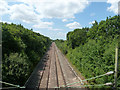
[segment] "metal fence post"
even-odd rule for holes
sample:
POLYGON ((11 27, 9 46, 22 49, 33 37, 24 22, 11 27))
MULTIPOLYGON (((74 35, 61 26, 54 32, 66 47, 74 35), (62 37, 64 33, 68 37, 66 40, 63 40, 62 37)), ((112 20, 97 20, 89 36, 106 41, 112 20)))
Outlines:
POLYGON ((115 84, 114 87, 117 88, 117 79, 118 67, 118 43, 115 50, 115 69, 114 80, 115 84))

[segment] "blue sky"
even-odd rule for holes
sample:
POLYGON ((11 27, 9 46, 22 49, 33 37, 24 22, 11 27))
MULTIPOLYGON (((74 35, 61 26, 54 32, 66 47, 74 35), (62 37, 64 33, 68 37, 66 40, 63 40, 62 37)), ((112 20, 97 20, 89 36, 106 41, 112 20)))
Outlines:
POLYGON ((96 19, 99 23, 101 20, 105 20, 107 16, 112 16, 117 15, 118 7, 117 5, 119 0, 104 0, 101 2, 90 0, 81 0, 83 1, 77 0, 70 0, 66 1, 62 0, 23 0, 1 0, 0 3, 2 7, 0 7, 0 16, 2 17, 0 20, 0 21, 5 22, 18 24, 22 24, 25 28, 31 29, 32 27, 33 31, 34 31, 49 37, 52 39, 66 39, 66 35, 69 31, 73 31, 75 28, 90 27, 91 27, 92 24, 96 19))

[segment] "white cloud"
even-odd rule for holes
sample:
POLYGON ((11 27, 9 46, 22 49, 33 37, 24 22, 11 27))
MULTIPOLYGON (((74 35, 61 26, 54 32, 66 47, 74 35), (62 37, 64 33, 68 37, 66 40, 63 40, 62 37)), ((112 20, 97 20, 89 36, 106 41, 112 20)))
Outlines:
POLYGON ((67 22, 68 20, 67 19, 63 19, 62 22, 67 22))
POLYGON ((118 3, 120 0, 106 0, 108 1, 106 2, 111 4, 111 6, 107 8, 108 11, 113 12, 116 14, 118 14, 118 3))
POLYGON ((42 34, 40 33, 42 32, 34 30, 34 32, 42 34))
POLYGON ((9 7, 9 12, 7 11, 5 12, 8 12, 10 16, 10 19, 13 20, 21 21, 27 23, 31 23, 35 24, 32 26, 35 28, 46 28, 50 30, 57 31, 63 30, 61 29, 54 28, 52 27, 53 23, 49 22, 43 22, 42 19, 45 18, 59 18, 63 19, 62 21, 64 22, 71 21, 70 19, 75 17, 74 15, 77 13, 81 12, 85 9, 88 4, 89 6, 88 0, 78 1, 80 0, 66 0, 68 1, 60 0, 48 0, 50 1, 46 0, 8 0, 5 2, 4 0, 4 3, 7 3, 3 6, 6 6, 7 4, 8 9, 9 7), (11 5, 9 6, 8 6, 7 2, 8 3, 10 2, 23 2, 23 3, 11 5))
POLYGON ((66 37, 66 34, 62 32, 59 32, 55 35, 61 37, 66 37))
POLYGON ((48 18, 74 18, 74 14, 78 13, 83 11, 88 4, 88 1, 87 0, 83 0, 82 2, 78 0, 66 0, 68 1, 62 0, 54 0, 54 3, 53 0, 49 0, 49 3, 48 0, 43 0, 45 1, 41 3, 37 3, 36 6, 36 11, 40 13, 43 17, 48 18))
POLYGON ((3 21, 1 22, 11 24, 13 22, 3 21))
POLYGON ((14 4, 16 5, 12 5, 10 8, 10 19, 15 20, 19 20, 26 23, 34 23, 39 22, 40 18, 40 16, 35 13, 33 7, 23 4, 14 4))
POLYGON ((64 41, 66 37, 66 33, 62 32, 52 32, 49 34, 50 36, 53 40, 58 39, 64 39, 64 41))
POLYGON ((8 13, 9 12, 9 8, 8 3, 4 0, 0 0, 0 16, 1 16, 8 13))
POLYGON ((63 29, 56 28, 50 27, 49 30, 56 31, 62 31, 63 29))
POLYGON ((72 21, 74 20, 70 18, 68 19, 62 19, 62 22, 67 22, 72 21))
POLYGON ((81 23, 75 22, 71 23, 70 23, 65 26, 69 28, 71 29, 80 28, 82 28, 80 24, 81 23))
POLYGON ((0 22, 11 24, 11 22, 5 21, 0 20, 0 22))
POLYGON ((55 32, 51 31, 49 33, 47 32, 45 33, 44 31, 43 35, 47 36, 53 39, 53 40, 58 39, 65 39, 66 37, 66 33, 58 31, 59 32, 55 32))
POLYGON ((88 23, 90 24, 94 24, 96 22, 94 21, 90 22, 88 23))
POLYGON ((53 0, 55 1, 51 0, 47 1, 49 0, 13 0, 19 2, 25 2, 23 3, 30 5, 28 6, 32 6, 35 7, 35 11, 38 13, 39 13, 40 16, 44 18, 74 18, 74 15, 77 13, 82 12, 89 3, 88 4, 88 0, 81 0, 83 1, 77 0, 66 0, 68 1, 62 0, 53 0))
POLYGON ((39 24, 35 25, 32 26, 35 28, 49 28, 47 29, 52 28, 49 26, 53 25, 53 22, 39 22, 39 24))
POLYGON ((54 22, 40 22, 40 23, 32 26, 32 27, 42 29, 40 28, 45 29, 46 29, 46 28, 52 31, 62 31, 63 29, 54 28, 52 27, 53 23, 54 22))

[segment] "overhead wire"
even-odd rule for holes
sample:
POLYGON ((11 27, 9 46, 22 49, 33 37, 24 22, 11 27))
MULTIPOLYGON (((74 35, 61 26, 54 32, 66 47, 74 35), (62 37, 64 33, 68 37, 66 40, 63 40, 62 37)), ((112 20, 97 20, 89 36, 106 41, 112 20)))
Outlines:
MULTIPOLYGON (((103 76, 110 75, 114 73, 114 71, 109 71, 111 72, 108 72, 104 74, 94 77, 87 79, 81 80, 83 81, 85 81, 95 79, 103 76)), ((68 83, 70 84, 59 86, 62 87, 73 85, 77 83, 81 83, 81 81, 80 82, 68 83)))
MULTIPOLYGON (((0 82, 1 83, 8 85, 13 86, 14 89, 14 87, 21 88, 25 88, 25 86, 20 87, 20 85, 17 85, 5 82, 1 81, 0 82)), ((12 88, 12 87, 11 86, 11 88, 12 88)))

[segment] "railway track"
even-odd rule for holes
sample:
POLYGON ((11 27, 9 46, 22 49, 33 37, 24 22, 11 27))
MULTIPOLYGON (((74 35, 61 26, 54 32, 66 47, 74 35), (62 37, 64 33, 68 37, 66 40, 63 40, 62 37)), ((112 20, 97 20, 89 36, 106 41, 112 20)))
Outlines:
MULTIPOLYGON (((39 87, 39 89, 44 88, 48 89, 49 88, 57 88, 64 87, 66 88, 69 83, 79 82, 80 80, 79 78, 69 64, 66 60, 64 56, 60 51, 55 44, 56 43, 52 43, 52 46, 51 44, 50 48, 46 54, 43 58, 38 64, 28 80, 25 85, 27 89, 28 88, 34 88, 38 89, 39 87)), ((82 84, 78 83, 77 84, 71 85, 71 87, 73 86, 76 87, 74 86, 79 86, 82 84)))

